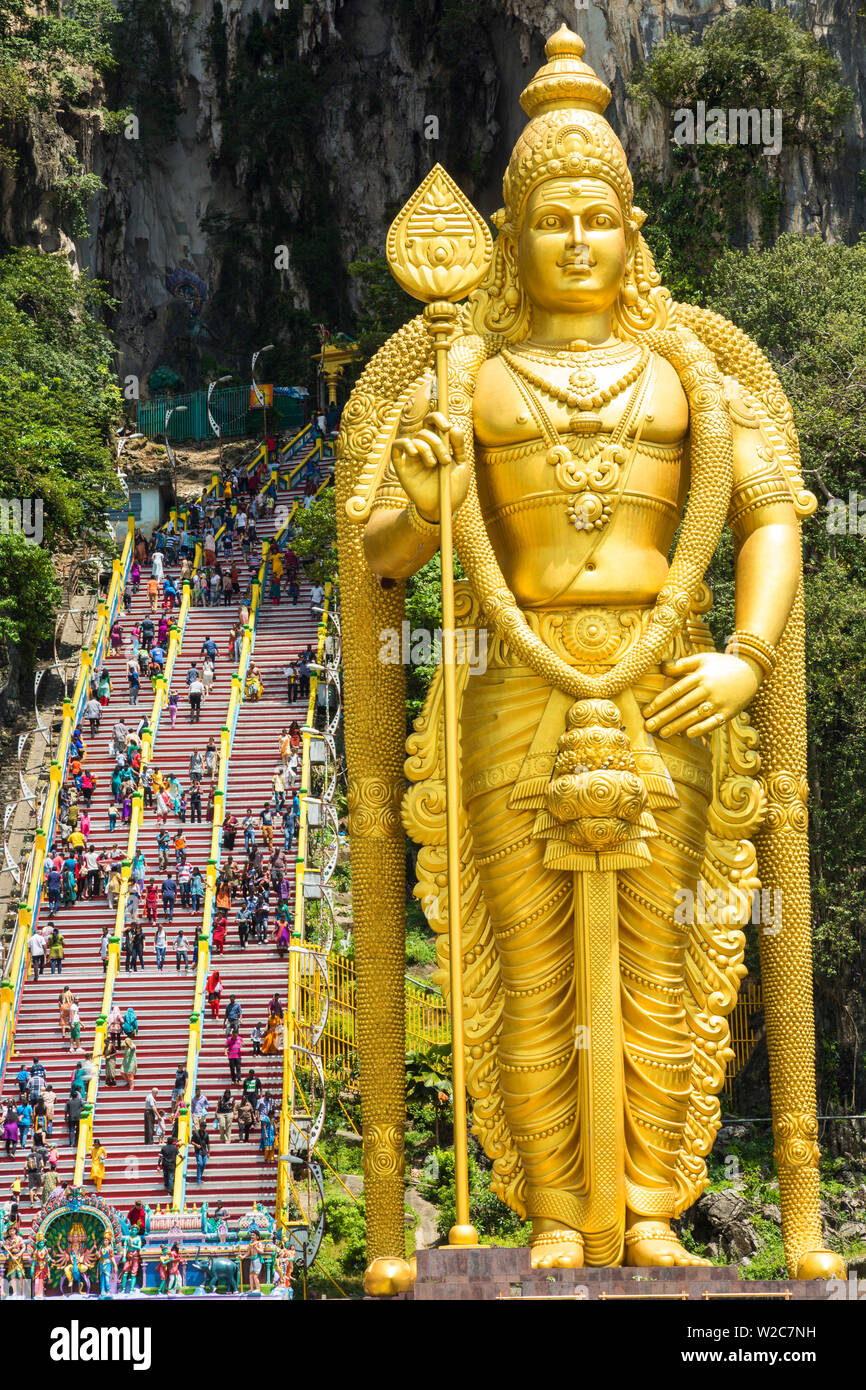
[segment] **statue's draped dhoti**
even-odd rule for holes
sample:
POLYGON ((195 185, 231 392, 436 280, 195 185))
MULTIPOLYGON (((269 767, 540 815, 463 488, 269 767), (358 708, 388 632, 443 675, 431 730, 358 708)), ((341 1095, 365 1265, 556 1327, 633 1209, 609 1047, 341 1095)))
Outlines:
MULTIPOLYGON (((500 964, 503 1010, 497 1057, 505 1116, 527 1178, 527 1216, 552 1219, 574 1229, 584 1229, 596 1141, 581 1100, 582 1049, 575 1014, 575 872, 545 867, 545 840, 535 825, 571 701, 527 668, 514 665, 500 643, 492 643, 487 670, 466 680, 461 713, 463 798, 472 839, 474 861, 491 921, 500 964)), ((641 767, 655 767, 646 782, 666 790, 650 799, 657 833, 646 841, 652 861, 616 872, 621 1065, 619 1093, 592 1100, 618 1110, 624 1170, 614 1176, 629 1209, 639 1216, 671 1217, 675 1210, 674 1165, 682 1146, 694 1054, 684 1008, 684 975, 689 926, 677 905, 693 901, 704 853, 707 812, 712 790, 711 753, 704 739, 669 738, 654 747, 643 729, 640 711, 668 682, 657 667, 619 701, 641 767)), ((613 611, 597 619, 623 634, 640 614, 613 611)), ((571 661, 580 665, 581 643, 570 642, 571 661)), ((673 656, 689 650, 681 639, 673 656)), ((598 652, 582 650, 584 662, 598 652)))

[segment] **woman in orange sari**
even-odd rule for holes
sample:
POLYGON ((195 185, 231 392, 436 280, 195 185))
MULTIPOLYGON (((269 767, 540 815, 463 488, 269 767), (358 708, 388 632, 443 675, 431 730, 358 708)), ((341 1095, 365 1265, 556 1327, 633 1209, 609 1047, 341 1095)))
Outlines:
POLYGON ((283 1041, 283 1029, 281 1020, 273 1015, 269 1017, 268 1026, 261 1048, 263 1055, 272 1055, 282 1051, 283 1041))
POLYGON ((223 876, 218 883, 216 897, 216 906, 219 911, 226 913, 231 909, 231 897, 229 881, 223 876))

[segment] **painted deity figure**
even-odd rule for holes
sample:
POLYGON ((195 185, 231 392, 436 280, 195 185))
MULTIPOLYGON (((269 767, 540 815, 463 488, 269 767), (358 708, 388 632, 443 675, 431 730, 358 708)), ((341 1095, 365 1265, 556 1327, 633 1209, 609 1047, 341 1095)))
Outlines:
POLYGON ((293 1296, 292 1281, 294 1270, 295 1253, 293 1245, 281 1242, 275 1246, 273 1257, 273 1276, 272 1295, 290 1300, 293 1296))
POLYGON ((182 1264, 179 1246, 175 1242, 170 1249, 164 1246, 158 1267, 159 1285, 158 1289, 159 1293, 172 1294, 178 1294, 182 1292, 182 1264))
POLYGON ((10 1296, 20 1298, 24 1296, 25 1267, 24 1263, 27 1250, 27 1245, 18 1228, 13 1225, 7 1231, 0 1245, 0 1250, 5 1257, 4 1271, 10 1296))
POLYGON ((170 1253, 167 1289, 169 1293, 178 1294, 182 1293, 183 1279, 183 1267, 180 1250, 178 1244, 173 1244, 170 1253))
POLYGON ((120 1291, 125 1294, 132 1291, 137 1287, 142 1268, 142 1238, 134 1233, 127 1238, 121 1268, 121 1278, 120 1291))
POLYGON ((50 1268, 47 1245, 44 1239, 38 1239, 34 1247, 31 1262, 31 1279, 34 1299, 40 1300, 44 1298, 46 1285, 50 1283, 50 1268))
MULTIPOLYGON (((456 314, 448 357, 448 418, 439 408, 430 335, 422 316, 400 330, 370 363, 343 412, 337 470, 350 820, 356 893, 356 957, 370 1259, 402 1255, 403 827, 421 844, 416 892, 439 935, 439 977, 449 994, 441 669, 408 744, 403 790, 404 671, 380 659, 384 632, 400 629, 404 584, 439 548, 439 469, 451 469, 454 544, 467 576, 456 595, 457 624, 474 635, 475 662, 457 659, 463 979, 467 1081, 476 1133, 493 1164, 492 1190, 531 1224, 535 1266, 698 1264, 670 1224, 703 1190, 730 1050, 727 1017, 735 1003, 754 891, 782 888, 785 917, 760 940, 785 1250, 792 1275, 838 1274, 841 1261, 823 1248, 818 1191, 808 893, 800 519, 816 506, 801 480, 792 412, 766 359, 730 322, 671 299, 653 265, 622 144, 603 115, 611 92, 583 60, 583 41, 564 27, 547 43, 547 61, 520 98, 529 120, 510 158, 487 277, 456 314), (703 579, 726 523, 735 545, 735 632, 718 652, 704 617, 713 599, 703 579)), ((470 224, 434 170, 420 211, 411 255, 446 263, 470 224)))
POLYGON ((80 1292, 82 1284, 89 1295, 90 1289, 90 1273, 96 1253, 94 1249, 87 1244, 87 1232, 80 1222, 74 1221, 70 1228, 66 1248, 59 1252, 58 1265, 61 1271, 60 1284, 60 1292, 70 1292, 75 1288, 80 1292))
POLYGON ((113 1237, 106 1233, 98 1261, 99 1281, 99 1297, 104 1300, 111 1298, 117 1271, 117 1260, 115 1256, 113 1237))

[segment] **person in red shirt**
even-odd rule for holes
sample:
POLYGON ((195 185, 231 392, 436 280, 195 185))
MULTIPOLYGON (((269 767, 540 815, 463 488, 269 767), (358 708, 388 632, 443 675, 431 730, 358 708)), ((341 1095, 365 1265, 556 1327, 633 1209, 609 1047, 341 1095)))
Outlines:
POLYGON ((132 1229, 143 1236, 145 1231, 146 1219, 145 1211, 140 1199, 136 1199, 127 1216, 128 1223, 132 1229))
POLYGON ((219 971, 213 970, 206 983, 206 988, 207 1000, 210 1007, 211 1017, 215 1019, 219 1016, 220 998, 222 987, 219 971))

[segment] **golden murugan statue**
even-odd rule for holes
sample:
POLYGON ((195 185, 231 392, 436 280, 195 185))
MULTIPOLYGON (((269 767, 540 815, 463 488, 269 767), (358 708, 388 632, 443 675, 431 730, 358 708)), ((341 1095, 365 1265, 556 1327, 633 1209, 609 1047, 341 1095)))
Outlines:
MULTIPOLYGON (((437 470, 451 468, 454 543, 468 579, 457 587, 457 622, 486 640, 486 669, 459 664, 460 844, 466 1063, 474 1131, 492 1163, 492 1189, 532 1225, 532 1263, 548 1266, 697 1264, 670 1227, 707 1185, 705 1159, 717 1132, 733 1010, 755 889, 782 890, 782 921, 758 925, 785 1252, 792 1276, 830 1276, 845 1268, 823 1245, 819 1207, 806 811, 804 632, 799 521, 816 507, 798 472, 798 447, 790 407, 763 353, 723 317, 672 300, 653 266, 623 149, 603 114, 611 92, 583 60, 583 41, 564 27, 547 43, 547 61, 520 98, 529 120, 511 156, 487 275, 456 314, 448 359, 448 419, 437 408, 431 336, 421 316, 397 332, 368 365, 343 413, 337 476, 358 1006, 369 1258, 403 1256, 404 827, 421 848, 416 893, 439 932, 439 965, 447 964, 442 667, 404 754, 404 669, 379 659, 384 633, 401 625, 404 581, 434 556, 439 540, 437 470), (720 654, 703 617, 712 603, 703 578, 727 522, 736 542, 736 630, 720 654)), ((464 216, 434 179, 418 218, 431 265, 445 261, 464 216)))

